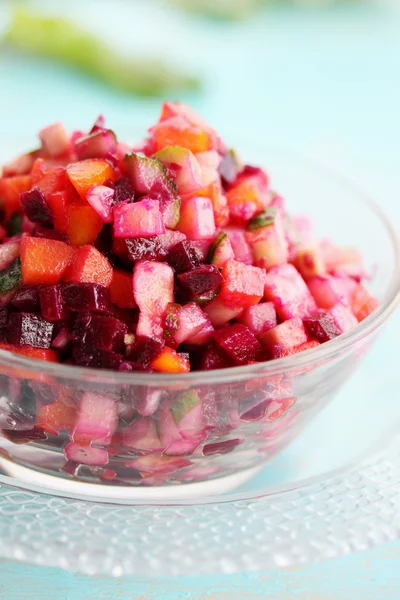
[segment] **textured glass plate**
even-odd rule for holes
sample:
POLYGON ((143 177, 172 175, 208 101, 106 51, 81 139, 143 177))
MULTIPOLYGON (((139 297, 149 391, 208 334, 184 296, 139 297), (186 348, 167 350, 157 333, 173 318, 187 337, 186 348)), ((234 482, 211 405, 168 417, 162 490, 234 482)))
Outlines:
POLYGON ((253 480, 233 493, 195 501, 177 501, 171 504, 107 502, 89 498, 69 497, 41 488, 29 487, 0 474, 0 557, 75 570, 91 574, 180 575, 258 570, 303 565, 348 553, 367 549, 400 537, 400 451, 398 385, 395 350, 400 330, 400 315, 396 313, 375 347, 358 372, 333 402, 286 451, 253 480))

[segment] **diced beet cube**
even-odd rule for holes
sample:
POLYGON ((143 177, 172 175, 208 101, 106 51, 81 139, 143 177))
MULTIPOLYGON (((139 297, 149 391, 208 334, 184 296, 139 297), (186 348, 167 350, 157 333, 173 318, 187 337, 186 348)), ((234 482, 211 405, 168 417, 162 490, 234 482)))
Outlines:
POLYGON ((153 359, 157 358, 162 352, 164 347, 164 342, 150 338, 142 337, 137 336, 135 343, 128 357, 130 361, 132 361, 138 364, 142 365, 147 368, 149 366, 153 359))
POLYGON ((230 439, 232 440, 227 440, 220 442, 218 442, 207 444, 203 447, 203 455, 206 456, 217 455, 221 455, 226 454, 234 450, 243 440, 237 439, 230 439))
POLYGON ((259 339, 262 345, 265 346, 271 358, 278 358, 285 352, 307 342, 308 340, 306 332, 303 323, 300 318, 292 318, 260 335, 259 339))
POLYGON ((85 314, 78 318, 73 332, 79 332, 78 345, 89 351, 89 353, 94 349, 100 349, 112 351, 118 353, 123 353, 124 349, 124 338, 128 331, 127 326, 117 319, 112 317, 93 314, 88 316, 85 314))
POLYGON ((72 331, 72 336, 75 341, 79 340, 83 340, 92 318, 92 314, 93 313, 89 312, 81 313, 77 314, 74 321, 72 331))
POLYGON ((29 191, 20 194, 20 201, 26 215, 31 222, 38 223, 44 226, 51 227, 53 224, 53 217, 50 209, 46 201, 44 194, 39 187, 35 187, 29 191))
POLYGON ((309 335, 322 343, 330 340, 338 336, 341 332, 337 326, 333 317, 329 313, 321 312, 310 316, 304 319, 303 322, 309 335))
POLYGON ((15 295, 12 300, 12 304, 19 310, 26 312, 40 312, 40 300, 39 293, 42 286, 22 286, 15 295))
POLYGON ((232 259, 226 262, 222 268, 222 275, 224 279, 219 296, 228 308, 235 308, 239 307, 243 308, 257 304, 262 298, 264 290, 265 271, 259 268, 244 264, 232 259))
POLYGON ((224 280, 221 274, 216 266, 204 264, 192 269, 191 271, 178 275, 178 280, 189 300, 194 299, 203 300, 205 301, 210 300, 217 294, 220 287, 224 280))
POLYGON ((134 192, 133 188, 131 184, 127 178, 121 178, 115 182, 115 189, 114 204, 117 205, 123 202, 129 202, 133 201, 134 196, 134 192))
POLYGON ((235 324, 223 328, 214 332, 213 337, 214 341, 226 352, 231 360, 237 365, 243 365, 247 364, 251 361, 261 360, 263 355, 263 349, 260 343, 251 331, 244 324, 235 324))
POLYGON ((341 334, 347 332, 358 324, 358 320, 354 315, 349 308, 341 304, 336 304, 331 310, 330 308, 329 314, 332 318, 336 326, 341 334))
POLYGON ((0 304, 0 340, 3 341, 6 339, 6 335, 9 316, 9 306, 5 304, 0 304))
POLYGON ((140 260, 153 260, 158 261, 164 259, 167 253, 165 248, 160 241, 158 236, 154 236, 148 238, 142 237, 123 239, 129 259, 133 261, 140 260))
POLYGON ((323 277, 319 275, 308 280, 308 287, 318 307, 325 309, 329 309, 339 303, 348 305, 351 301, 351 297, 357 284, 353 278, 342 276, 334 276, 328 275, 323 277))
POLYGON ((252 306, 248 307, 238 318, 239 321, 245 325, 257 336, 277 325, 277 318, 274 306, 272 302, 265 302, 252 306))
POLYGON ((59 350, 63 350, 67 349, 70 345, 74 338, 70 330, 66 328, 61 328, 56 335, 53 335, 53 341, 51 347, 59 350))
POLYGON ((190 241, 184 240, 179 242, 171 248, 166 259, 168 263, 172 266, 177 274, 192 270, 200 265, 200 258, 196 250, 190 241))
POLYGON ((56 230, 45 227, 37 226, 34 233, 34 237, 40 238, 51 239, 61 241, 69 244, 68 238, 65 234, 60 232, 56 230))
POLYGON ((71 283, 62 286, 62 294, 65 301, 70 309, 75 312, 85 312, 89 311, 99 313, 108 314, 112 312, 112 307, 109 294, 108 289, 98 284, 88 283, 71 283))
POLYGON ((61 320, 66 318, 70 315, 70 310, 65 301, 62 292, 62 285, 54 285, 52 286, 43 286, 39 291, 41 310, 42 314, 45 319, 52 322, 61 320))
POLYGON ((7 430, 5 429, 1 430, 3 436, 15 444, 26 444, 33 441, 47 440, 48 436, 44 430, 40 427, 35 426, 34 428, 23 430, 7 430))
POLYGON ((94 349, 90 351, 80 348, 75 348, 74 355, 75 364, 80 366, 111 370, 119 370, 119 368, 124 359, 122 355, 116 353, 111 351, 99 349, 94 349))
POLYGON ((141 364, 130 361, 125 360, 120 364, 119 369, 119 371, 124 372, 133 372, 137 371, 142 372, 150 372, 150 369, 145 367, 141 364))
POLYGON ((317 309, 315 302, 306 284, 301 276, 294 266, 290 264, 286 264, 271 268, 265 277, 265 298, 274 303, 278 316, 283 320, 290 319, 294 317, 298 317, 302 319, 315 312, 317 309))
POLYGON ((53 324, 34 314, 30 313, 14 313, 10 315, 7 330, 7 341, 17 346, 27 345, 37 348, 49 349, 51 345, 53 329, 53 324))

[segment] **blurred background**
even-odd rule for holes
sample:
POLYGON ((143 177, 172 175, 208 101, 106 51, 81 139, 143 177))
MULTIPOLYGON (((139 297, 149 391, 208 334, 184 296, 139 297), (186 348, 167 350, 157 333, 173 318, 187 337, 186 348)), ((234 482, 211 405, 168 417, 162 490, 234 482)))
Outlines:
POLYGON ((335 165, 384 197, 397 193, 397 178, 400 159, 400 2, 396 0, 87 0, 35 0, 20 2, 0 1, 0 136, 10 144, 9 153, 34 145, 37 129, 52 121, 63 120, 69 128, 89 127, 98 113, 105 114, 109 126, 127 138, 142 134, 158 115, 160 98, 182 99, 194 105, 232 144, 242 139, 259 144, 267 142, 297 150, 335 165))

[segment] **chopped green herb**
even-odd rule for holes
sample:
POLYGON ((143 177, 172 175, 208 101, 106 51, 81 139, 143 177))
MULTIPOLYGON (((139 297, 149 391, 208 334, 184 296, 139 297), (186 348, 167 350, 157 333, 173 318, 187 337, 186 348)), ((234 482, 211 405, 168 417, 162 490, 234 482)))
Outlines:
POLYGON ((0 272, 0 294, 6 294, 20 285, 21 281, 21 265, 20 260, 21 259, 17 258, 7 267, 0 272))

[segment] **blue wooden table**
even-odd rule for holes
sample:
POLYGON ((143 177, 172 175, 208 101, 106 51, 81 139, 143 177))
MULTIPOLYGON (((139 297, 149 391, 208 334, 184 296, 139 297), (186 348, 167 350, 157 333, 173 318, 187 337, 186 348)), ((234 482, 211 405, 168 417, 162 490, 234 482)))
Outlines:
MULTIPOLYGON (((382 205, 399 219, 398 186, 400 159, 400 14, 398 5, 387 0, 377 4, 300 12, 277 7, 243 24, 228 26, 191 20, 152 2, 112 0, 59 3, 49 0, 39 3, 54 9, 65 10, 127 51, 161 51, 163 55, 203 74, 205 85, 203 94, 187 98, 230 139, 268 140, 324 159, 360 181, 381 199, 382 205)), ((81 576, 52 569, 42 569, 0 562, 0 600, 129 600, 262 600, 394 600, 400 595, 400 544, 393 544, 372 551, 301 570, 258 574, 155 581, 132 579, 110 580, 81 576)), ((120 133, 143 131, 143 126, 155 119, 159 106, 157 101, 136 100, 111 91, 72 73, 47 64, 3 54, 0 58, 0 140, 33 144, 37 129, 53 120, 64 120, 69 127, 88 127, 100 111, 106 115, 110 126, 120 133)), ((3 2, 0 6, 0 27, 6 23, 6 11, 3 2)))

